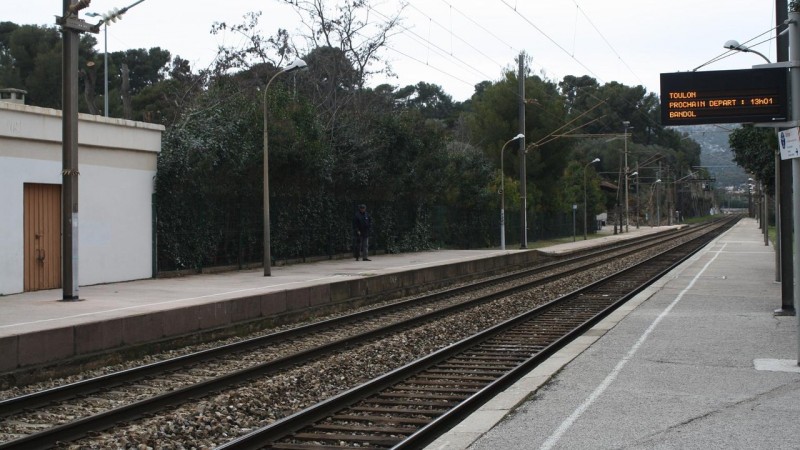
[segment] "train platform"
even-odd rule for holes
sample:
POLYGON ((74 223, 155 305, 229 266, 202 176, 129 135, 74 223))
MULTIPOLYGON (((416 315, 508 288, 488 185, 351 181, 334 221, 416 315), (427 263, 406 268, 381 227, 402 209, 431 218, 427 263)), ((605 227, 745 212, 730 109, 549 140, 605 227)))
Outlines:
POLYGON ((430 445, 427 449, 500 449, 651 448, 800 449, 800 431, 796 418, 800 416, 800 382, 798 317, 773 315, 781 303, 780 283, 775 282, 775 255, 771 246, 766 246, 755 219, 743 219, 713 242, 551 358, 430 445))
POLYGON ((269 277, 263 276, 263 269, 235 271, 84 286, 79 287, 79 301, 62 301, 63 290, 47 290, 0 296, 0 375, 82 359, 90 362, 99 355, 121 349, 139 346, 139 353, 148 351, 147 345, 244 324, 294 315, 298 318, 309 317, 327 307, 329 311, 354 299, 399 296, 426 288, 442 287, 449 283, 515 266, 531 264, 546 258, 647 234, 667 231, 676 227, 631 227, 628 233, 613 234, 608 226, 597 237, 586 241, 579 239, 544 248, 519 250, 510 246, 505 250, 444 250, 372 256, 371 261, 356 261, 352 259, 335 259, 273 267, 269 277))

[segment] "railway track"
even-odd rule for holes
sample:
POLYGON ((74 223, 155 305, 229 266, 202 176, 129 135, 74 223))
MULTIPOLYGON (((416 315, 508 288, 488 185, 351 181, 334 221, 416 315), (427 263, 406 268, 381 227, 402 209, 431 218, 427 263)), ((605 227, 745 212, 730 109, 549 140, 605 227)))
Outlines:
MULTIPOLYGON (((362 342, 376 339, 453 313, 532 286, 603 263, 597 261, 597 252, 547 265, 485 282, 477 283, 327 321, 178 358, 111 375, 0 402, 4 423, 19 422, 15 415, 28 414, 33 409, 37 417, 46 417, 41 423, 27 426, 33 429, 38 427, 47 429, 0 444, 0 448, 11 448, 15 446, 46 447, 58 441, 74 440, 93 432, 161 410, 258 377, 268 376, 333 352, 343 351, 362 342), (183 384, 165 383, 169 386, 153 396, 147 387, 143 398, 121 406, 99 408, 102 412, 63 423, 48 423, 46 411, 54 406, 74 410, 70 403, 87 396, 98 397, 102 393, 139 388, 150 378, 162 383, 170 372, 174 372, 175 378, 184 380, 183 384), (221 376, 186 376, 186 367, 208 366, 208 361, 223 358, 239 360, 243 352, 263 353, 263 348, 272 346, 301 347, 302 351, 292 351, 265 362, 255 363, 250 367, 225 373, 221 376), (523 285, 499 289, 499 293, 468 300, 455 300, 448 304, 449 300, 486 287, 486 282, 496 285, 536 276, 546 272, 550 275, 541 275, 538 280, 527 280, 523 285), (330 338, 337 333, 329 331, 344 328, 358 328, 358 332, 336 339, 330 338), (310 336, 315 337, 304 344, 299 343, 310 336), (399 315, 411 316, 405 319, 398 319, 399 315), (360 322, 365 328, 356 327, 360 322)), ((603 250, 604 256, 619 258, 645 247, 659 245, 654 237, 646 242, 622 246, 612 250, 603 250)), ((676 233, 668 238, 676 240, 681 233, 676 233)), ((227 372, 218 368, 208 373, 227 372)))
POLYGON ((710 233, 658 255, 639 265, 605 278, 459 342, 358 387, 219 447, 228 450, 267 448, 281 449, 360 448, 422 448, 493 396, 500 392, 574 338, 583 333, 619 306, 694 253, 720 233, 710 233))

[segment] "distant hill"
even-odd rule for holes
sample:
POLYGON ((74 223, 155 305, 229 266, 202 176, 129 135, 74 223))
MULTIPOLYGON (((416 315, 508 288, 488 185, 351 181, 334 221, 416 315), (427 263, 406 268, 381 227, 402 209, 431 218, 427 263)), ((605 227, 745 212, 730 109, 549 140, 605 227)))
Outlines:
POLYGON ((744 170, 733 162, 733 154, 728 143, 728 137, 730 133, 737 125, 696 125, 676 128, 678 132, 686 133, 701 146, 701 164, 706 167, 716 180, 714 187, 719 189, 728 186, 737 186, 746 182, 748 177, 744 170))

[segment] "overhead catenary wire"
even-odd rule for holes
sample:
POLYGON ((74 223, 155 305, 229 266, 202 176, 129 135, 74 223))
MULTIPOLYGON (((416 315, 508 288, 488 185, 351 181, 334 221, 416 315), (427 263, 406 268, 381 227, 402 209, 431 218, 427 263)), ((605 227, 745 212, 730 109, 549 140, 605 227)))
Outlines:
POLYGON ((575 57, 567 50, 550 36, 514 7, 504 0, 499 0, 504 4, 514 11, 521 19, 527 23, 548 40, 555 46, 565 54, 567 55, 583 68, 596 79, 604 82, 601 78, 585 65, 582 61, 575 57))
MULTIPOLYGON (((477 69, 474 64, 470 64, 455 56, 447 53, 447 50, 421 36, 409 28, 400 24, 398 25, 406 31, 407 31, 412 38, 431 46, 435 53, 437 53, 444 58, 451 58, 459 63, 464 67, 480 75, 486 79, 491 79, 493 77, 477 69)), ((390 19, 385 15, 368 5, 367 7, 372 11, 383 18, 385 20, 390 19)))
POLYGON ((514 46, 500 38, 494 33, 467 15, 451 4, 444 0, 439 0, 443 3, 447 5, 450 9, 455 11, 460 14, 460 15, 474 24, 482 30, 491 36, 499 42, 508 47, 514 52, 517 53, 519 52, 514 46))
POLYGON ((498 66, 502 68, 505 66, 496 61, 490 56, 486 54, 459 36, 448 29, 426 13, 415 6, 409 2, 408 5, 409 6, 417 11, 424 16, 429 19, 429 22, 433 23, 449 33, 451 37, 451 50, 450 54, 453 55, 452 48, 452 38, 454 37, 465 44, 472 49, 484 57, 498 66))
MULTIPOLYGON (((588 22, 597 33, 603 40, 612 52, 616 55, 618 60, 627 68, 632 75, 644 85, 645 84, 641 79, 625 61, 608 40, 604 35, 593 22, 586 12, 579 5, 576 0, 573 0, 573 2, 576 6, 579 12, 585 17, 588 22)), ((577 31, 577 25, 576 28, 577 31)))
POLYGON ((570 130, 563 134, 556 134, 553 132, 549 134, 535 143, 536 146, 541 146, 546 144, 556 139, 564 137, 593 137, 598 136, 594 134, 580 135, 572 133, 584 127, 607 116, 603 115, 582 124, 570 130))
POLYGON ((386 48, 414 61, 424 65, 434 70, 465 84, 469 86, 474 86, 474 84, 456 76, 448 72, 433 65, 427 63, 419 59, 407 54, 388 45, 385 45, 386 48))
MULTIPOLYGON (((541 138, 537 141, 528 145, 535 146, 540 146, 550 142, 550 141, 554 140, 553 136, 557 133, 565 128, 585 115, 589 113, 604 103, 607 100, 602 100, 590 108, 567 122, 558 128, 541 138)), ((605 116, 601 116, 579 126, 571 131, 574 131, 600 119, 605 116)))

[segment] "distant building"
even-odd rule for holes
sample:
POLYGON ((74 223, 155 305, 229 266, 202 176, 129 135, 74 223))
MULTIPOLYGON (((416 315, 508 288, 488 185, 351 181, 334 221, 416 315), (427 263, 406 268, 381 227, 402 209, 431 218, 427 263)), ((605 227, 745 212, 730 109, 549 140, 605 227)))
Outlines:
MULTIPOLYGON (((152 198, 157 160, 164 126, 80 113, 79 118, 78 271, 79 285, 86 285, 146 278, 153 276, 153 227, 152 198)), ((24 91, 4 89, 0 95, 14 95, 13 99, 0 99, 0 233, 0 295, 61 287, 61 240, 62 126, 61 111, 24 105, 24 91)))

